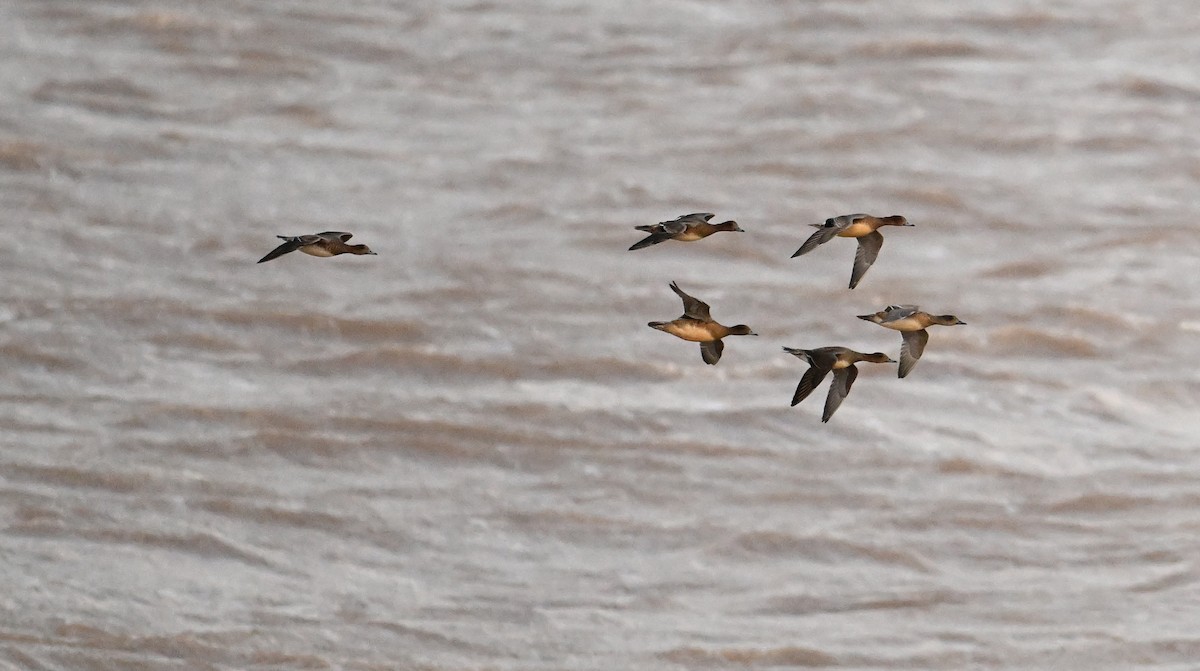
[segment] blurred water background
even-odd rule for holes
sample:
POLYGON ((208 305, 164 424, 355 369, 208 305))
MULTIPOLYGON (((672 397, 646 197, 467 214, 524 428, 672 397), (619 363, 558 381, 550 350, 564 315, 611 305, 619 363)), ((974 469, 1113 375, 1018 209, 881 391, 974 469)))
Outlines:
POLYGON ((10 0, 0 7, 0 667, 14 669, 713 669, 823 667, 854 669, 1196 669, 1200 663, 1200 368, 1200 197, 1200 16, 1189 3, 1160 0, 942 2, 650 0, 646 2, 10 0), (853 318, 896 302, 960 316, 969 326, 934 329, 921 365, 900 381, 891 366, 864 365, 852 394, 827 426, 819 422, 825 387, 798 408, 787 405, 805 366, 779 348, 839 345, 898 353, 898 334, 853 318), (915 228, 888 228, 881 257, 855 291, 846 290, 855 244, 839 239, 802 258, 788 259, 817 222, 847 212, 906 215, 915 228), (697 347, 644 326, 681 313, 670 280, 712 305, 718 321, 751 324, 760 338, 730 338, 719 366, 704 366, 697 347), (698 210, 737 220, 746 231, 627 253, 643 225, 698 210), (345 229, 380 255, 321 259, 294 254, 257 266, 278 235, 345 229))

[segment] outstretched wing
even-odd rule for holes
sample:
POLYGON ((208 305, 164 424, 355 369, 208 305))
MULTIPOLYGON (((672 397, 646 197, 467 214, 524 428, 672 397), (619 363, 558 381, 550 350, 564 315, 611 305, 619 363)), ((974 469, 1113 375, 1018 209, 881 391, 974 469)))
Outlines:
POLYGON ((857 366, 851 365, 834 372, 834 378, 828 393, 822 417, 822 422, 828 422, 831 417, 848 394, 852 385, 858 374, 857 366))
POLYGON ((672 238, 672 235, 664 233, 652 233, 652 234, 632 245, 629 249, 629 252, 658 244, 672 238))
POLYGON ((928 332, 922 329, 917 331, 903 332, 898 374, 898 378, 904 378, 913 368, 922 354, 929 337, 928 332))
POLYGON ((686 317, 706 322, 711 321, 710 310, 710 306, 702 301, 691 296, 681 290, 675 282, 671 282, 670 286, 675 293, 682 299, 684 310, 683 316, 686 317))
POLYGON ((710 365, 715 365, 719 360, 723 351, 724 346, 722 340, 719 339, 700 343, 700 347, 703 360, 710 365))
POLYGON ((810 366, 801 379, 796 389, 790 405, 795 406, 809 396, 813 391, 823 380, 829 372, 829 368, 820 368, 816 366, 810 366))
POLYGON ((631 246, 629 249, 631 251, 658 244, 670 239, 683 232, 687 229, 687 224, 679 221, 665 222, 650 226, 640 226, 634 227, 638 230, 649 232, 649 236, 631 246))
POLYGON ((262 263, 294 251, 307 244, 312 244, 313 240, 305 241, 305 238, 314 238, 314 236, 298 236, 292 237, 278 236, 286 241, 281 244, 259 260, 258 263, 262 263))
POLYGON ((820 245, 826 243, 834 237, 850 223, 848 222, 839 224, 837 219, 828 219, 824 225, 819 227, 817 231, 812 234, 790 258, 794 258, 808 253, 820 245))
POLYGON ((858 238, 858 246, 853 267, 849 288, 854 289, 876 259, 883 243, 883 237, 877 230, 867 235, 858 238))
POLYGON ((353 234, 346 232, 342 232, 327 231, 315 235, 318 237, 327 240, 339 240, 343 242, 347 241, 354 236, 353 234))

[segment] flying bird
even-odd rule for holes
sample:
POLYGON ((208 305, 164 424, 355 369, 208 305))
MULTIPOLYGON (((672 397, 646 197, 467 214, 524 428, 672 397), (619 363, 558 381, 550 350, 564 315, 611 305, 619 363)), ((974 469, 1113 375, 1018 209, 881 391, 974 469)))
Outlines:
POLYGON ((699 342, 703 360, 710 365, 714 365, 719 361, 724 347, 722 339, 729 335, 757 335, 748 326, 741 324, 729 327, 719 324, 711 318, 709 305, 687 294, 678 287, 673 281, 669 286, 683 300, 684 314, 675 320, 663 322, 659 321, 647 323, 649 327, 666 332, 687 341, 699 342))
POLYGON ((840 216, 828 219, 824 224, 812 224, 818 231, 812 234, 790 258, 794 258, 808 253, 817 247, 837 237, 857 238, 858 242, 849 288, 854 289, 876 259, 883 244, 883 235, 877 230, 882 226, 890 225, 903 226, 914 226, 902 216, 894 215, 882 218, 860 213, 840 216))
POLYGON ((801 379, 792 398, 791 405, 795 406, 809 396, 831 371, 833 378, 826 400, 821 422, 828 422, 848 394, 858 374, 855 364, 859 362, 894 363, 895 361, 882 352, 864 354, 845 347, 831 346, 808 350, 788 347, 783 347, 784 351, 808 362, 810 366, 801 379))
POLYGON ((294 251, 299 251, 318 257, 329 257, 347 253, 359 255, 376 255, 366 244, 349 245, 345 242, 352 237, 352 233, 328 231, 316 234, 293 236, 275 236, 285 241, 257 262, 262 263, 294 251))
POLYGON ((694 213, 681 216, 674 220, 651 225, 645 225, 635 226, 635 229, 651 234, 630 247, 630 251, 636 250, 655 245, 668 240, 674 240, 688 242, 702 239, 716 232, 725 231, 744 232, 735 221, 730 220, 715 225, 707 222, 716 215, 710 213, 694 213))
POLYGON ((891 305, 881 311, 867 315, 858 315, 858 318, 901 332, 902 336, 898 377, 905 378, 921 356, 930 336, 926 330, 930 325, 941 325, 950 326, 967 324, 954 315, 933 315, 919 310, 917 305, 891 305))

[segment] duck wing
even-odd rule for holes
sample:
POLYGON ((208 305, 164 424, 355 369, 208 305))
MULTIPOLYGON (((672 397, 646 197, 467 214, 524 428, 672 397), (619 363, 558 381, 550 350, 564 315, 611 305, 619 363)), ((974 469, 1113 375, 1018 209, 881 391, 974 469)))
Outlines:
POLYGON ((822 422, 828 422, 848 394, 858 374, 857 366, 851 365, 834 372, 834 378, 828 393, 822 417, 822 422))
POLYGON ((929 337, 928 332, 923 329, 917 331, 903 332, 898 374, 898 378, 904 378, 913 368, 922 354, 929 337))
POLYGON ((705 322, 712 321, 710 314, 710 306, 706 303, 689 295, 680 289, 677 283, 673 282, 669 285, 675 293, 680 297, 683 303, 684 311, 683 316, 705 322))
POLYGON ((310 235, 302 236, 276 236, 286 241, 260 259, 257 263, 262 263, 271 260, 288 253, 295 251, 301 247, 317 242, 320 238, 310 235))
POLYGON ((823 380, 830 371, 828 368, 824 368, 813 365, 812 364, 802 377, 796 389, 791 402, 791 406, 795 406, 809 396, 813 391, 823 380))
POLYGON ((903 319, 911 316, 919 310, 919 306, 915 305, 889 305, 882 311, 884 314, 882 322, 888 322, 903 319))
POLYGON ((663 233, 652 233, 652 234, 632 245, 629 249, 629 251, 637 250, 658 244, 672 238, 672 235, 663 233))
POLYGON ((723 351, 724 346, 722 340, 719 339, 700 343, 702 357, 706 364, 715 365, 719 360, 723 351))
POLYGON ((676 221, 662 222, 650 225, 636 225, 634 229, 650 233, 670 233, 675 234, 685 231, 687 226, 686 222, 675 220, 676 221))
POLYGON ((634 228, 651 233, 649 236, 631 246, 629 249, 631 251, 655 245, 670 239, 679 234, 687 230, 687 224, 679 221, 665 222, 650 226, 639 226, 634 228))
POLYGON ((716 216, 712 213, 692 213, 690 214, 682 215, 670 222, 660 222, 661 224, 678 223, 702 223, 706 222, 716 216))
POLYGON ((847 227, 850 222, 839 223, 838 219, 828 219, 823 226, 819 226, 817 231, 812 234, 790 258, 795 258, 808 253, 820 245, 827 242, 837 235, 837 233, 847 227))
POLYGON ((849 288, 854 289, 876 259, 883 243, 883 237, 877 230, 867 235, 858 238, 858 246, 854 262, 849 288))
POLYGON ((332 241, 339 240, 343 242, 347 241, 354 236, 352 233, 344 232, 327 231, 325 232, 319 233, 314 236, 305 236, 308 237, 317 237, 325 240, 332 241))

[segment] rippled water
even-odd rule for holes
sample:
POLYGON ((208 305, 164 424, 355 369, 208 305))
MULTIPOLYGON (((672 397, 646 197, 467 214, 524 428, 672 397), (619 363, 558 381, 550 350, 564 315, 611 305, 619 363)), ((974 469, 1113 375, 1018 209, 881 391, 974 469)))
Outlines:
POLYGON ((0 4, 0 209, 6 235, 0 264, 0 666, 17 669, 676 669, 795 667, 950 669, 1194 669, 1200 656, 1200 530, 1198 229, 1200 168, 1200 14, 1183 2, 612 2, 14 1, 0 4), (909 378, 869 363, 831 423, 819 422, 825 386, 795 409, 787 404, 805 366, 779 346, 899 351, 898 334, 853 318, 896 302, 959 315, 969 326, 932 329, 928 350, 909 378), (858 211, 906 215, 915 228, 889 228, 880 258, 857 289, 846 291, 855 244, 839 239, 800 259, 787 258, 825 217, 858 211), (718 321, 751 324, 760 338, 730 338, 719 366, 704 366, 697 347, 644 326, 680 314, 669 281, 710 303, 718 321), (626 252, 642 225, 697 210, 737 220, 747 232, 626 252), (320 259, 294 254, 258 266, 279 235, 348 229, 380 256, 320 259))

